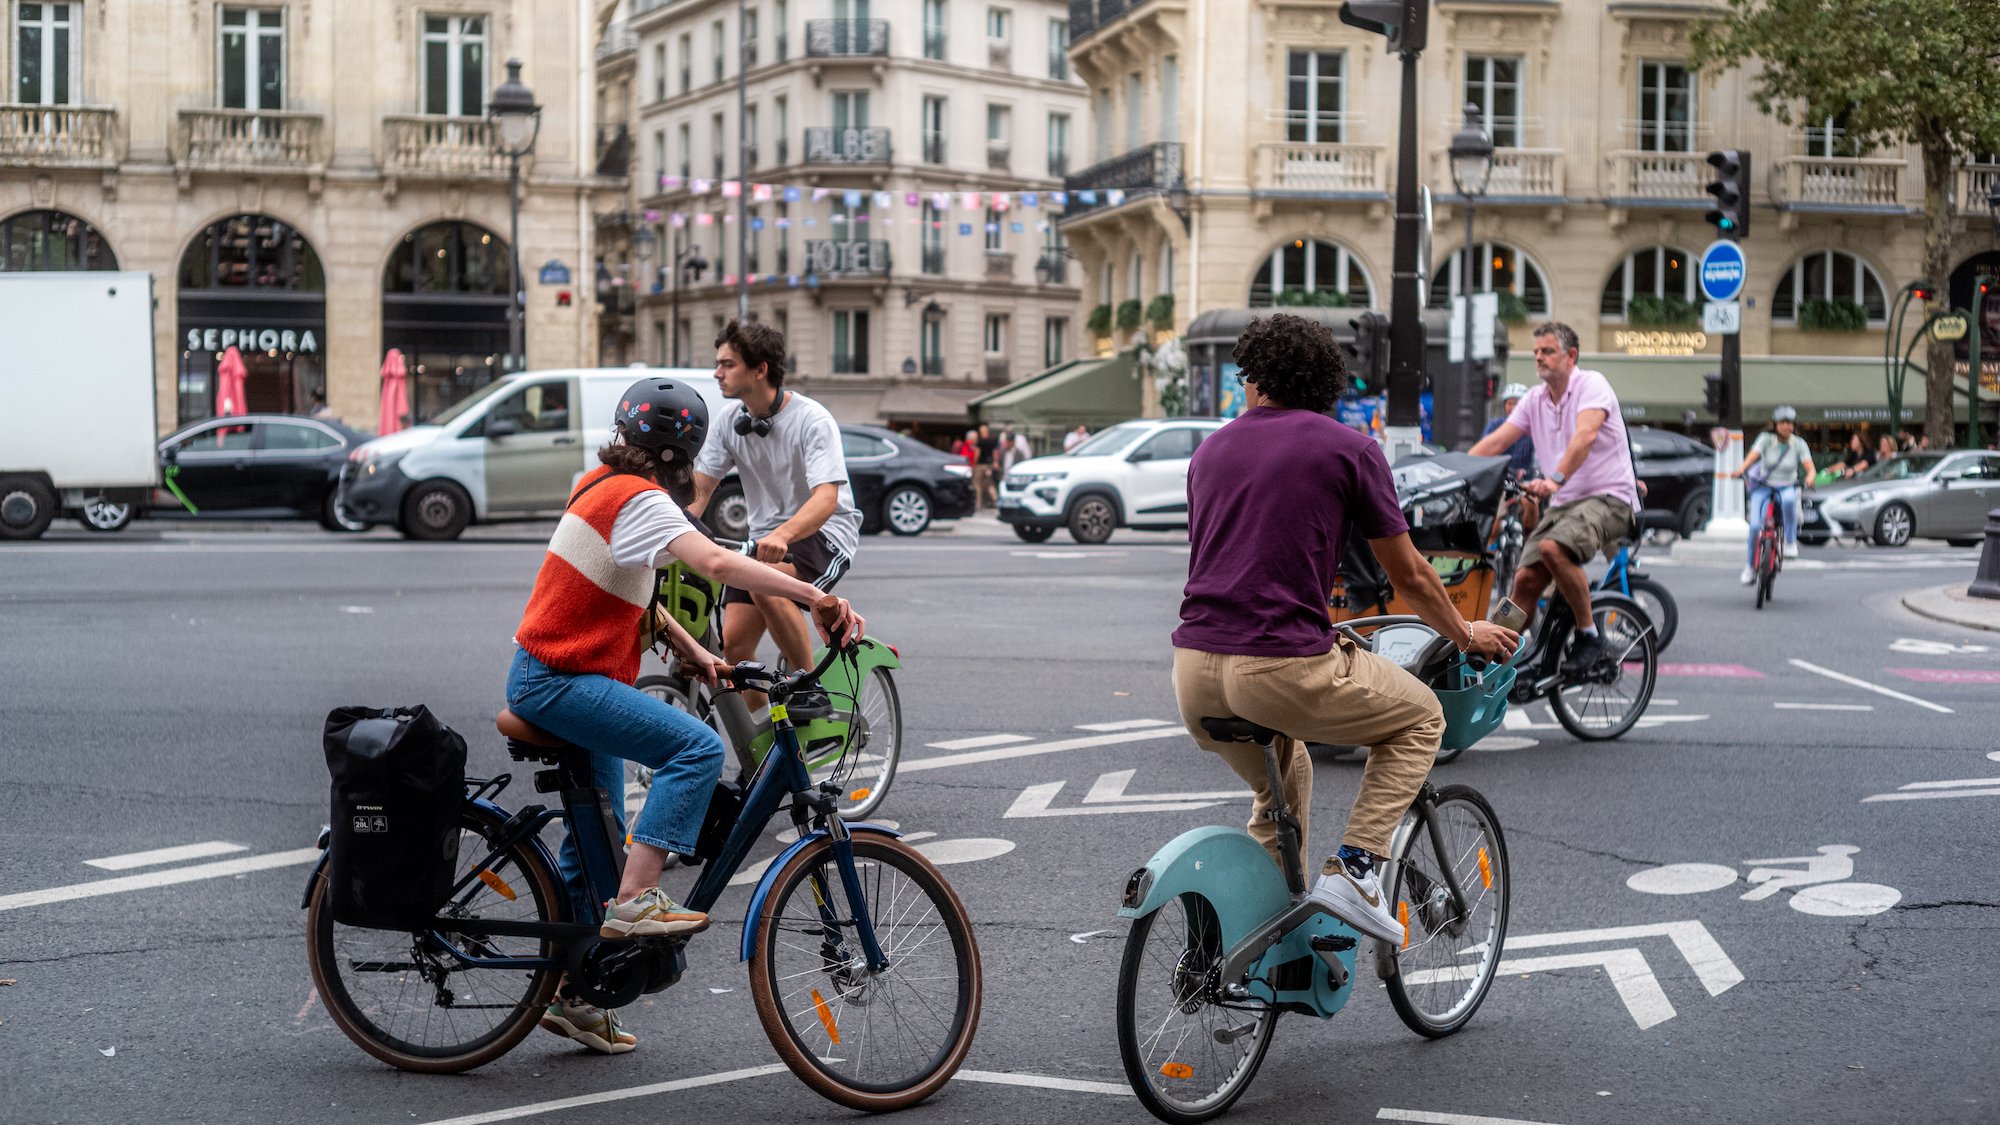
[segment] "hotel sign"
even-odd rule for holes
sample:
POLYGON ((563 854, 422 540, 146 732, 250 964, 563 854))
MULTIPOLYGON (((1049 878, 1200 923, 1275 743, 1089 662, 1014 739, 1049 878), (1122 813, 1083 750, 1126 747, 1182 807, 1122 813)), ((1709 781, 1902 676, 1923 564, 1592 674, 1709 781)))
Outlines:
POLYGON ((1699 331, 1671 330, 1616 331, 1612 335, 1613 348, 1629 355, 1652 356, 1692 356, 1708 348, 1708 334, 1699 331))

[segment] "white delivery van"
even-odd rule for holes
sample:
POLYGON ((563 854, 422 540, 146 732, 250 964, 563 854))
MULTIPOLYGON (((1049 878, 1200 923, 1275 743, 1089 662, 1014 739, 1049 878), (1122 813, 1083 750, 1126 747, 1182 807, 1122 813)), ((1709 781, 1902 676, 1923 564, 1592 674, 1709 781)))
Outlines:
POLYGON ((35 539, 62 511, 79 512, 88 504, 143 504, 159 481, 152 277, 145 272, 77 271, 69 272, 0 272, 0 417, 0 539, 35 539))
POLYGON ((641 377, 681 380, 696 388, 708 403, 712 420, 720 416, 724 402, 712 370, 633 367, 522 372, 499 379, 450 407, 431 422, 369 441, 351 452, 341 475, 340 506, 354 520, 393 524, 411 539, 446 540, 458 537, 470 523, 559 516, 578 478, 597 462, 596 450, 610 439, 615 409, 622 393, 641 377))

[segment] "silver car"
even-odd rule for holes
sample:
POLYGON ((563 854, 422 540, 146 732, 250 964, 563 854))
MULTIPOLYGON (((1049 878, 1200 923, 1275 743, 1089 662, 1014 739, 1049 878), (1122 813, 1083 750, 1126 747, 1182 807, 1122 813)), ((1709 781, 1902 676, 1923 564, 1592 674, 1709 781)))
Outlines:
POLYGON ((2000 505, 2000 453, 1970 451, 1908 454, 1892 458, 1847 481, 1806 496, 1801 537, 1848 536, 1871 539, 1876 545, 1901 547, 1914 538, 1944 539, 1956 546, 1976 545, 1983 537, 1988 511, 2000 505))

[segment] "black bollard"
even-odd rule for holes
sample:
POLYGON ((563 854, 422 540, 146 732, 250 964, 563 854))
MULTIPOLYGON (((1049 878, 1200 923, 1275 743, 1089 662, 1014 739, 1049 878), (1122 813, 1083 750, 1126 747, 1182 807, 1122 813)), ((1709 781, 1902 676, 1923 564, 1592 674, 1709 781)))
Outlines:
POLYGON ((1968 589, 1968 594, 1973 597, 2000 600, 2000 507, 1989 511, 1982 552, 1975 576, 1968 589))

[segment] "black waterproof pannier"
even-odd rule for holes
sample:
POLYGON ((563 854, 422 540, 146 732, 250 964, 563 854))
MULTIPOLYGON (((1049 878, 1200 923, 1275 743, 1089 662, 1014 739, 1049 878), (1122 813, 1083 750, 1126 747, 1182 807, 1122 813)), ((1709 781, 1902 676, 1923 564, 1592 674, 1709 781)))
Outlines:
POLYGON ((331 778, 331 843, 327 873, 329 904, 335 920, 346 925, 396 929, 419 928, 447 899, 457 867, 466 755, 465 741, 422 705, 389 710, 347 706, 328 713, 323 746, 331 778))

